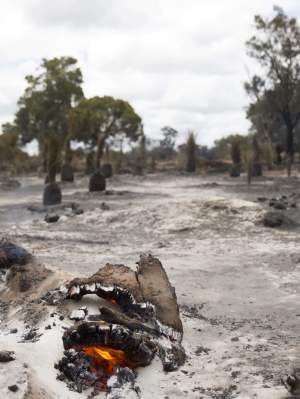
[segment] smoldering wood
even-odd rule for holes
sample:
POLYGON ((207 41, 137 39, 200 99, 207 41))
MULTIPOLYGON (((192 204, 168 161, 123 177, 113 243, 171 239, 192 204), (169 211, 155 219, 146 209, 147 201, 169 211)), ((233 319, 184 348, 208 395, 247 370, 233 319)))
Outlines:
MULTIPOLYGON (((170 283, 161 262, 149 254, 140 258, 136 272, 124 265, 107 264, 90 277, 74 279, 66 285, 67 291, 61 298, 80 301, 84 295, 94 294, 107 301, 99 307, 99 314, 89 316, 87 321, 78 322, 72 327, 66 330, 63 336, 63 344, 67 354, 67 359, 62 359, 59 368, 62 372, 59 378, 71 380, 70 386, 76 386, 77 360, 74 367, 69 365, 71 357, 79 358, 85 365, 84 347, 105 347, 113 349, 122 350, 131 368, 148 366, 156 355, 160 358, 165 371, 174 371, 185 362, 185 352, 181 344, 183 332, 175 290, 170 283), (76 354, 72 354, 75 349, 76 354)), ((112 388, 107 397, 126 397, 127 388, 138 397, 134 384, 130 383, 126 389, 121 387, 122 396, 108 396, 113 393, 112 388)), ((89 367, 87 363, 87 378, 79 381, 79 389, 89 381, 89 367)), ((116 395, 119 395, 120 384, 116 384, 116 395)))
POLYGON ((122 313, 115 309, 112 309, 108 307, 103 306, 99 308, 100 312, 99 319, 100 319, 109 323, 122 325, 128 328, 132 331, 144 331, 153 335, 159 336, 160 332, 158 328, 154 328, 139 320, 127 316, 126 314, 122 313))
POLYGON ((178 332, 181 340, 183 332, 182 323, 179 314, 179 310, 175 290, 170 283, 166 273, 160 261, 149 254, 148 256, 141 256, 140 260, 138 264, 137 276, 142 293, 144 302, 150 302, 155 306, 157 319, 164 325, 178 332))
POLYGON ((68 293, 68 298, 72 299, 79 300, 85 295, 90 294, 95 294, 105 299, 114 300, 121 306, 124 313, 129 313, 142 316, 146 320, 154 319, 156 324, 160 325, 161 333, 172 336, 172 338, 181 340, 183 332, 175 290, 171 285, 169 281, 166 273, 159 260, 150 255, 142 256, 138 264, 138 268, 137 272, 124 265, 116 265, 108 264, 102 268, 90 278, 78 278, 73 280, 67 285, 68 293))
POLYGON ((63 336, 63 345, 66 350, 73 348, 81 348, 89 346, 107 346, 113 349, 123 350, 132 367, 142 367, 150 364, 156 352, 156 347, 147 335, 144 335, 130 330, 122 326, 97 322, 82 322, 77 326, 73 327, 65 332, 63 336))

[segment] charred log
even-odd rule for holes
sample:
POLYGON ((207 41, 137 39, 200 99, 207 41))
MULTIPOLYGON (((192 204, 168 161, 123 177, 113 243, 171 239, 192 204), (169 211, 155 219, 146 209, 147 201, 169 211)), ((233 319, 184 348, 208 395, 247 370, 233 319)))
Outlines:
POLYGON ((137 273, 123 265, 116 265, 108 264, 89 278, 78 278, 73 280, 66 286, 67 292, 59 291, 62 298, 79 301, 84 295, 94 294, 107 301, 106 305, 99 306, 99 315, 89 315, 89 321, 83 321, 76 324, 65 332, 63 336, 63 343, 68 357, 62 359, 58 366, 61 373, 59 378, 68 380, 68 385, 80 392, 86 385, 95 387, 95 391, 103 389, 104 379, 107 384, 108 394, 107 398, 139 398, 133 378, 128 381, 122 377, 128 367, 132 369, 149 365, 156 354, 160 357, 165 371, 174 371, 185 362, 185 353, 181 343, 183 331, 175 291, 169 281, 166 273, 158 259, 149 255, 142 256, 138 264, 137 273), (121 363, 114 363, 118 356, 114 360, 110 367, 117 365, 119 369, 114 369, 114 374, 109 380, 104 378, 102 373, 97 367, 92 370, 86 357, 87 354, 96 359, 100 356, 100 370, 103 365, 103 359, 107 359, 106 354, 112 355, 120 352, 123 356, 121 363), (85 372, 78 375, 78 367, 85 372), (86 376, 82 382, 82 375, 86 376), (81 367, 77 366, 78 360, 81 367))
POLYGON ((183 332, 182 325, 179 315, 179 312, 175 290, 171 285, 161 263, 158 259, 150 255, 141 257, 138 269, 136 273, 126 266, 108 264, 101 269, 95 274, 89 278, 81 279, 78 278, 73 280, 67 285, 68 293, 67 297, 71 299, 80 300, 84 295, 91 294, 95 294, 102 298, 109 300, 114 300, 121 307, 123 312, 130 316, 141 318, 145 321, 152 321, 155 326, 159 326, 160 333, 170 336, 173 339, 181 341, 183 332))
POLYGON ((77 327, 72 328, 66 331, 63 336, 64 349, 92 346, 106 346, 115 349, 123 350, 129 362, 133 367, 142 367, 150 364, 156 352, 156 347, 151 341, 148 336, 134 332, 122 326, 109 324, 98 322, 83 322, 77 327))

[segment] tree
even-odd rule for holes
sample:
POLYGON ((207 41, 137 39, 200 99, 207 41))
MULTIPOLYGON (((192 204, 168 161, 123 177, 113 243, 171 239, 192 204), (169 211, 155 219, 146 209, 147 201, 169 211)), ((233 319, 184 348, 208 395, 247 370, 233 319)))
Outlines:
POLYGON ((176 139, 178 135, 178 131, 177 131, 171 127, 167 126, 166 126, 161 129, 161 131, 163 135, 163 139, 159 141, 158 153, 158 157, 162 160, 170 159, 170 158, 176 153, 175 148, 176 139))
POLYGON ((95 168, 99 169, 106 142, 108 138, 115 137, 120 135, 124 136, 133 141, 137 141, 139 137, 143 134, 143 128, 141 119, 136 113, 131 105, 126 101, 107 96, 101 97, 97 96, 89 99, 83 99, 73 111, 71 117, 74 136, 78 141, 82 141, 92 148, 96 148, 95 164, 95 168))
POLYGON ((236 137, 231 140, 231 155, 232 163, 235 165, 240 166, 241 162, 241 141, 236 137))
POLYGON ((300 29, 296 19, 288 17, 280 7, 274 7, 274 11, 275 15, 270 19, 259 16, 255 16, 255 25, 257 33, 247 43, 248 54, 260 64, 261 70, 260 75, 255 75, 244 85, 247 92, 254 100, 254 102, 266 101, 266 105, 274 116, 279 115, 284 123, 286 131, 286 152, 290 162, 292 164, 294 152, 294 131, 298 124, 300 117, 300 29))
POLYGON ((25 166, 24 164, 29 158, 28 154, 22 151, 20 147, 18 128, 14 124, 8 123, 2 124, 2 132, 0 135, 0 166, 1 170, 5 169, 10 171, 11 173, 14 172, 24 171, 25 166))
POLYGON ((187 141, 186 146, 186 171, 189 172, 195 172, 196 170, 197 163, 196 159, 197 147, 196 140, 194 132, 189 132, 187 141))
POLYGON ((82 74, 77 65, 77 60, 71 57, 60 57, 62 58, 44 59, 37 74, 26 76, 27 86, 23 95, 18 102, 19 109, 17 110, 15 121, 20 132, 23 143, 31 142, 34 138, 38 140, 40 149, 47 159, 47 173, 49 182, 55 182, 57 170, 57 166, 61 153, 63 147, 67 145, 71 137, 70 124, 70 111, 78 102, 83 96, 81 85, 82 83, 82 74))

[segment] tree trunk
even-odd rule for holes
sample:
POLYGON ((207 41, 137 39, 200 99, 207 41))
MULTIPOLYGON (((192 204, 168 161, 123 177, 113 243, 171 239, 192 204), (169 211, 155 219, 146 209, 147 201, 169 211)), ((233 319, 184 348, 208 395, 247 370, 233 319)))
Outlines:
POLYGON ((56 176, 59 157, 59 147, 58 143, 54 140, 50 139, 47 144, 48 151, 48 155, 47 176, 47 181, 50 183, 54 183, 56 180, 56 176))
POLYGON ((273 154, 272 139, 270 134, 268 134, 267 137, 268 138, 267 143, 267 163, 268 169, 269 171, 273 169, 273 154))
POLYGON ((99 134, 98 136, 97 145, 96 157, 95 164, 95 168, 96 170, 100 169, 101 163, 101 161, 103 154, 105 143, 105 139, 106 139, 104 135, 103 134, 99 134))
POLYGON ((105 149, 105 161, 106 163, 110 163, 110 149, 109 144, 106 144, 105 149))
POLYGON ((92 174, 94 171, 95 159, 95 155, 93 150, 90 150, 86 155, 86 166, 85 173, 88 175, 92 174))
POLYGON ((73 155, 72 153, 71 146, 71 141, 68 137, 65 142, 64 149, 64 162, 67 164, 71 164, 73 155))
POLYGON ((291 171, 293 162, 294 154, 294 127, 291 120, 290 116, 288 115, 285 120, 287 130, 286 143, 287 164, 287 173, 290 178, 291 175, 291 171))
POLYGON ((42 160, 42 167, 43 173, 47 173, 48 160, 47 157, 48 154, 46 153, 48 152, 46 140, 39 139, 41 140, 38 141, 39 153, 39 154, 42 160))

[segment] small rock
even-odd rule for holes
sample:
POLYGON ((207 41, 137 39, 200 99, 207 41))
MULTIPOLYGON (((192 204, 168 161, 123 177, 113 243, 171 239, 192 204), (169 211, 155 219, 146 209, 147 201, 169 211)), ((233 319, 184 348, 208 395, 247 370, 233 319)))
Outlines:
POLYGON ((283 203, 278 201, 276 202, 275 202, 273 206, 275 208, 273 209, 282 210, 286 210, 286 205, 283 203))
POLYGON ((265 227, 269 227, 273 228, 283 226, 292 226, 296 223, 283 214, 279 212, 268 212, 263 216, 262 223, 263 223, 265 227))
POLYGON ((230 341, 234 342, 238 342, 239 341, 239 337, 234 337, 230 339, 232 340, 230 341))
POLYGON ((108 210, 111 208, 104 202, 102 202, 100 206, 101 210, 105 210, 103 211, 108 210))
POLYGON ((8 389, 12 392, 17 392, 19 389, 17 385, 10 385, 12 386, 8 386, 8 389))
POLYGON ((8 362, 16 360, 15 359, 15 353, 13 351, 9 351, 3 350, 4 351, 0 351, 0 363, 4 363, 8 362))
POLYGON ((60 216, 56 214, 47 214, 45 217, 45 222, 50 223, 56 223, 60 218, 60 216))

